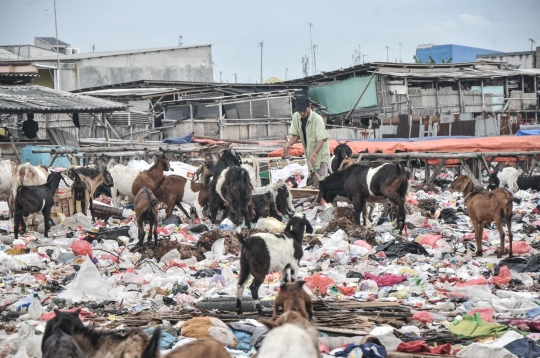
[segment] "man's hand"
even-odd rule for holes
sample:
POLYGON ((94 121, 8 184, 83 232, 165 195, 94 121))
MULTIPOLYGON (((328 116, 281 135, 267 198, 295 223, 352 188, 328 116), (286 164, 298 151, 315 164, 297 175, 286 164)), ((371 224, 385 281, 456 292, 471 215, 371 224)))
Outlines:
POLYGON ((309 160, 313 168, 317 167, 316 166, 317 160, 317 155, 313 153, 310 157, 309 160))
POLYGON ((286 143, 284 147, 284 149, 283 158, 287 159, 289 157, 289 153, 290 147, 289 143, 286 143))

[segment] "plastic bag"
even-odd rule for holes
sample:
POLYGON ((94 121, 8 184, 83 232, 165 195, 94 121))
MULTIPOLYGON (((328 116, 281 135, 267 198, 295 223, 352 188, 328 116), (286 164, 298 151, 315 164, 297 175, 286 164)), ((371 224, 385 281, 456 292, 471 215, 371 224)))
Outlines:
POLYGON ((511 273, 507 266, 503 266, 499 271, 499 275, 497 276, 493 276, 490 281, 491 284, 496 284, 499 286, 505 285, 509 283, 511 279, 511 273))
POLYGON ((318 274, 316 274, 309 277, 305 278, 306 284, 312 291, 316 288, 318 288, 321 293, 326 293, 328 289, 328 287, 335 285, 335 284, 334 280, 328 277, 318 274))
POLYGON ((354 245, 365 248, 369 251, 370 251, 374 248, 364 240, 357 240, 352 244, 354 245))
POLYGON ((84 240, 77 240, 76 242, 75 240, 71 246, 71 248, 74 254, 80 256, 84 256, 88 255, 91 259, 93 256, 93 250, 91 244, 84 240))
POLYGON ((28 311, 30 319, 36 320, 40 318, 42 315, 42 311, 41 302, 38 297, 34 297, 28 309, 28 311))
POLYGON ((513 254, 524 254, 529 253, 534 254, 535 250, 527 243, 523 241, 512 242, 512 248, 513 254))
POLYGON ((256 225, 256 228, 259 229, 263 230, 265 229, 273 233, 281 233, 283 232, 285 228, 285 224, 272 217, 267 217, 269 218, 263 218, 259 219, 256 225))
POLYGON ((418 242, 419 244, 424 245, 428 245, 434 248, 438 248, 437 241, 442 238, 442 235, 427 235, 429 236, 422 237, 418 242))
POLYGON ((221 223, 219 227, 221 230, 234 231, 236 227, 228 218, 225 218, 221 223))
POLYGON ((74 301, 103 300, 107 299, 107 284, 102 279, 100 273, 89 257, 86 256, 82 265, 74 280, 66 286, 68 288, 57 296, 60 298, 70 299, 74 301))
POLYGON ((414 319, 424 323, 431 323, 435 320, 434 319, 430 312, 424 311, 421 311, 414 313, 413 317, 414 319))
POLYGON ((488 307, 483 307, 481 308, 476 308, 468 312, 468 315, 472 316, 476 313, 478 313, 479 314, 481 319, 486 320, 484 321, 494 322, 493 318, 494 314, 494 310, 492 308, 488 307))

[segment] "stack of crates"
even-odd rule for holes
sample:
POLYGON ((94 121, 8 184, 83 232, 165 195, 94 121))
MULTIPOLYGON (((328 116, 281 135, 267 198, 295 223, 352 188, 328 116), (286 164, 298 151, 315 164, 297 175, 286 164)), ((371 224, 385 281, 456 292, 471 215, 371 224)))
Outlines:
POLYGON ((67 189, 62 189, 61 192, 54 195, 54 202, 53 206, 51 210, 51 214, 55 215, 59 213, 63 213, 67 217, 72 216, 74 211, 73 205, 73 201, 71 199, 71 192, 69 188, 67 189))

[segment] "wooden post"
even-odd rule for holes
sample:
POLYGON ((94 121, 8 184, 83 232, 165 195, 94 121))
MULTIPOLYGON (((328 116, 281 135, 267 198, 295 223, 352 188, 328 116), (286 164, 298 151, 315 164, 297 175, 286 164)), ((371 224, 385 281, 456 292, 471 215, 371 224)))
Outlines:
POLYGON ((462 113, 464 112, 463 105, 464 105, 462 97, 462 91, 461 80, 458 80, 458 90, 459 102, 460 112, 462 113))
POLYGON ((222 103, 220 100, 219 105, 219 116, 218 123, 220 139, 224 139, 224 133, 223 135, 224 128, 222 125, 222 103))
POLYGON ((522 75, 521 78, 522 81, 521 82, 522 85, 521 86, 522 91, 520 92, 522 93, 521 96, 521 110, 524 110, 524 106, 523 103, 525 87, 524 79, 524 75, 522 75))
POLYGON ((107 144, 107 146, 110 146, 109 139, 109 134, 107 125, 106 112, 102 112, 102 124, 104 127, 104 131, 105 137, 107 144))
POLYGON ((439 114, 439 104, 438 91, 439 87, 438 85, 438 81, 435 82, 436 98, 435 97, 436 101, 436 114, 439 114))
POLYGON ((194 122, 193 109, 193 105, 190 101, 190 113, 191 127, 191 131, 193 134, 194 130, 194 122))
POLYGON ((479 183, 474 174, 471 170, 467 163, 466 163, 464 159, 460 159, 461 165, 467 174, 471 179, 472 180, 474 185, 479 185, 479 183))
POLYGON ((427 158, 423 159, 425 160, 425 179, 429 179, 430 175, 430 170, 428 162, 428 159, 427 158))
POLYGON ((481 92, 482 106, 482 112, 485 113, 485 109, 484 92, 484 82, 482 78, 481 83, 481 88, 482 94, 481 92))
POLYGON ((446 165, 447 159, 442 159, 441 163, 435 168, 432 174, 427 182, 428 184, 433 183, 433 182, 439 174, 444 166, 446 165))
MULTIPOLYGON (((538 112, 539 108, 538 97, 537 76, 533 76, 534 80, 534 84, 535 102, 535 124, 539 123, 538 122, 538 112)), ((538 65, 537 66, 538 68, 538 65)))

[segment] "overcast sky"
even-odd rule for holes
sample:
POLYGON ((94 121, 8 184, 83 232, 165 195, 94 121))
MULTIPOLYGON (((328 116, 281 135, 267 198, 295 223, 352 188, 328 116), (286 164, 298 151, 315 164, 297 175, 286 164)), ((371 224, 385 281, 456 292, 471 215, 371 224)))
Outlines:
MULTIPOLYGON (((91 45, 95 43, 97 51, 176 46, 181 34, 185 45, 211 44, 214 67, 214 80, 219 80, 221 70, 223 81, 234 82, 234 73, 238 73, 238 82, 258 82, 260 75, 260 54, 259 41, 264 41, 263 56, 263 79, 276 75, 283 79, 288 68, 288 79, 302 77, 302 57, 310 54, 309 22, 313 23, 312 32, 313 44, 319 46, 315 53, 318 72, 350 67, 353 51, 360 46, 366 62, 387 61, 387 45, 390 62, 399 59, 399 43, 402 44, 401 57, 404 62, 411 62, 418 44, 457 44, 508 52, 530 50, 530 38, 535 38, 540 47, 540 0, 500 0, 479 1, 463 0, 386 1, 296 0, 291 1, 271 0, 213 1, 146 0, 57 0, 58 34, 60 39, 85 52, 91 52, 91 45)), ((0 0, 0 45, 33 44, 33 37, 55 37, 53 0, 0 0)))

